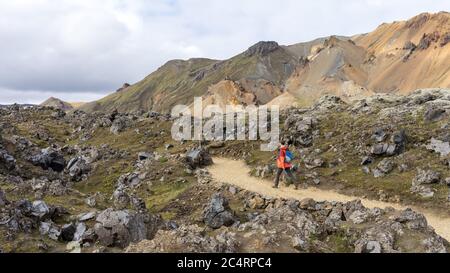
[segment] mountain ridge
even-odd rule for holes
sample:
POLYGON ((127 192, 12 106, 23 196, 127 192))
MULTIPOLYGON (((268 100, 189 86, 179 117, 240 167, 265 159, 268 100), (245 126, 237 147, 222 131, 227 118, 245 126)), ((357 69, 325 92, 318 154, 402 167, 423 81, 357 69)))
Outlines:
MULTIPOLYGON (((211 101, 210 97, 215 95, 215 88, 226 86, 226 81, 235 82, 242 89, 240 93, 234 88, 229 88, 229 92, 219 104, 225 104, 231 101, 248 101, 248 97, 255 97, 251 103, 260 104, 284 102, 281 106, 288 106, 292 103, 308 106, 324 95, 337 95, 346 100, 353 100, 379 93, 389 93, 408 94, 419 88, 450 88, 450 63, 445 61, 450 59, 450 13, 445 12, 437 13, 422 13, 408 20, 384 23, 371 32, 350 37, 334 36, 320 38, 307 42, 290 45, 280 45, 274 41, 260 41, 241 53, 227 60, 215 60, 204 58, 194 58, 186 60, 171 60, 142 80, 128 87, 124 91, 111 94, 100 100, 83 105, 79 108, 87 112, 116 110, 125 112, 138 110, 164 112, 169 112, 172 107, 178 104, 191 104, 194 96, 204 97, 205 101, 211 101), (257 92, 262 91, 269 82, 280 92, 270 91, 274 96, 269 99, 257 100, 257 92), (293 98, 288 100, 277 98, 279 96, 293 98)), ((224 94, 224 88, 219 88, 217 92, 224 94)))
POLYGON ((75 107, 71 104, 60 99, 53 97, 51 97, 39 105, 42 106, 44 106, 51 107, 65 111, 73 110, 74 108, 75 107))

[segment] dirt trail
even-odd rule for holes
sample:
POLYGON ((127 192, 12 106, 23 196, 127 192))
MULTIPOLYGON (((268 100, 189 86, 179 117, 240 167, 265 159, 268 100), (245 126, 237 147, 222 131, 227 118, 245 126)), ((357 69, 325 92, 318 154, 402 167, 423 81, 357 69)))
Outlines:
MULTIPOLYGON (((323 190, 315 188, 302 189, 296 190, 292 188, 281 187, 280 189, 273 189, 271 181, 260 179, 249 175, 250 169, 243 161, 238 161, 222 158, 214 158, 214 165, 208 169, 215 181, 232 185, 249 191, 258 193, 264 196, 275 198, 295 199, 300 200, 307 198, 311 198, 317 201, 331 201, 346 202, 358 199, 368 208, 381 208, 392 207, 398 210, 403 210, 408 207, 399 204, 384 202, 373 200, 365 199, 358 197, 344 195, 333 191, 323 190)), ((437 215, 433 213, 423 209, 415 207, 411 208, 425 215, 429 223, 436 231, 442 237, 450 241, 450 218, 437 215)))

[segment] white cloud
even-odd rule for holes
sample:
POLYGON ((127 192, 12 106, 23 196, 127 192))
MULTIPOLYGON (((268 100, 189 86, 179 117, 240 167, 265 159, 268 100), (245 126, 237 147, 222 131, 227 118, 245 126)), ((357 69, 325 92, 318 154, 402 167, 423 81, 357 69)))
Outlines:
POLYGON ((284 0, 271 1, 255 0, 224 1, 218 0, 95 0, 0 0, 0 84, 0 104, 16 100, 20 102, 41 101, 51 95, 76 100, 90 100, 116 89, 124 82, 136 82, 170 59, 184 59, 192 57, 204 57, 223 59, 235 55, 260 40, 275 40, 282 44, 291 44, 333 34, 351 35, 370 31, 383 22, 406 19, 422 12, 429 11, 450 10, 450 2, 446 0, 425 1, 419 0, 320 0, 312 1, 284 0), (14 92, 21 95, 14 96, 14 92))

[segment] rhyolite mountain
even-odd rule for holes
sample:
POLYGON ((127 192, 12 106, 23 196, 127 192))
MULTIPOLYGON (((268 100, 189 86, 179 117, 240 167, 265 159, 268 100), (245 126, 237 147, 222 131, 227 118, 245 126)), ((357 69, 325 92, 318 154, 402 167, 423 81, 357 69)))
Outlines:
POLYGON ((143 109, 147 110, 151 109, 159 112, 163 112, 178 104, 190 104, 193 100, 193 96, 204 96, 212 86, 222 81, 229 80, 235 81, 242 80, 250 92, 258 93, 257 89, 263 89, 266 84, 272 85, 276 88, 283 85, 295 70, 298 64, 298 58, 286 49, 273 42, 260 42, 245 52, 228 60, 222 61, 206 59, 174 60, 167 63, 141 81, 123 90, 110 95, 98 101, 87 104, 80 109, 89 111, 98 111, 118 109, 120 111, 126 111, 143 109))
POLYGON ((450 88, 450 15, 447 11, 433 14, 424 13, 405 21, 385 23, 372 32, 351 37, 333 36, 288 46, 281 46, 275 42, 259 42, 244 52, 227 60, 195 59, 170 61, 138 83, 125 86, 118 91, 100 100, 83 105, 81 109, 88 112, 117 110, 121 111, 148 110, 167 113, 175 104, 191 104, 194 96, 204 96, 206 104, 215 103, 220 105, 231 104, 277 104, 285 107, 294 104, 307 106, 326 94, 338 95, 345 100, 353 100, 379 93, 408 94, 419 88, 450 88))

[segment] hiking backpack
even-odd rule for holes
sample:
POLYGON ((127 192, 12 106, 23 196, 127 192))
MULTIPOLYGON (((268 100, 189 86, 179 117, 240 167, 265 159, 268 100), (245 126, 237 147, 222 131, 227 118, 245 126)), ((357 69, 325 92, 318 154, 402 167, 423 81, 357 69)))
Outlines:
POLYGON ((290 163, 294 158, 294 156, 292 152, 290 151, 286 151, 286 153, 285 162, 290 163))

